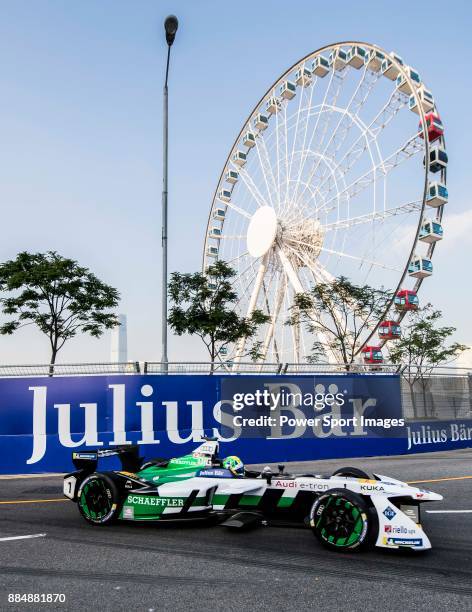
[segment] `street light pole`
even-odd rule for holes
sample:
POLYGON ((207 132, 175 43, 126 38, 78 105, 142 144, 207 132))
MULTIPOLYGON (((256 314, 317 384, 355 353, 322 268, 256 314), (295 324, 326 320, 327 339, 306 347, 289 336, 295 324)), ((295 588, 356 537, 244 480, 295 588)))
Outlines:
POLYGON ((174 15, 170 15, 166 19, 164 24, 168 48, 167 57, 165 79, 163 94, 163 180, 162 203, 162 311, 161 315, 162 335, 162 346, 161 369, 162 373, 167 373, 168 369, 167 340, 167 249, 168 237, 167 233, 168 217, 168 108, 168 78, 171 47, 174 41, 176 32, 178 28, 178 20, 174 15))

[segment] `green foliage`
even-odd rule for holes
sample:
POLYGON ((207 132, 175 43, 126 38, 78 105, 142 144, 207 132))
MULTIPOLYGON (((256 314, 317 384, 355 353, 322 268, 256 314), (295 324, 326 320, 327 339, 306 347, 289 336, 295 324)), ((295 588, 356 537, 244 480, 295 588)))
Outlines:
POLYGON ((418 408, 415 390, 416 383, 419 383, 422 394, 422 399, 425 417, 428 416, 426 392, 430 374, 435 367, 449 363, 458 357, 468 346, 455 342, 448 345, 448 341, 457 329, 451 326, 437 327, 438 323, 442 317, 441 311, 433 309, 432 304, 427 304, 424 308, 409 312, 408 317, 402 325, 402 337, 390 347, 390 358, 392 362, 403 366, 402 374, 409 385, 414 417, 418 417, 418 408))
POLYGON ((0 326, 0 334, 12 334, 17 330, 28 325, 34 325, 49 338, 51 349, 51 364, 54 364, 58 352, 64 345, 66 341, 74 337, 79 331, 87 333, 94 337, 100 337, 105 329, 112 328, 119 324, 117 316, 109 311, 119 304, 119 295, 116 289, 103 283, 85 267, 80 267, 76 261, 61 256, 54 251, 43 253, 20 252, 16 258, 0 265, 0 291, 12 294, 0 299, 2 313, 13 318, 0 326))
POLYGON ((392 293, 384 289, 376 289, 367 285, 358 286, 350 282, 347 278, 341 276, 330 283, 316 284, 309 292, 296 295, 288 323, 292 325, 305 324, 310 332, 316 335, 321 334, 326 338, 326 342, 314 341, 311 355, 307 356, 307 360, 313 364, 327 359, 326 351, 333 354, 349 369, 361 347, 367 332, 382 317, 392 298, 392 293))
POLYGON ((459 343, 446 344, 448 340, 455 332, 457 328, 450 326, 437 327, 437 323, 442 317, 441 311, 433 309, 432 304, 428 304, 423 308, 409 313, 409 319, 406 325, 402 324, 402 337, 393 346, 390 350, 390 358, 393 363, 407 365, 409 372, 409 376, 417 380, 436 366, 451 362, 469 347, 459 343))
MULTIPOLYGON (((208 350, 212 364, 221 353, 222 349, 243 339, 253 339, 259 326, 268 321, 269 317, 259 310, 254 310, 250 317, 239 317, 234 308, 238 300, 238 295, 234 290, 231 282, 236 273, 225 261, 218 261, 207 269, 207 273, 172 273, 169 285, 169 293, 171 304, 168 320, 170 326, 177 335, 189 334, 199 336, 208 350)), ((255 361, 261 357, 261 342, 254 342, 247 354, 255 361)))

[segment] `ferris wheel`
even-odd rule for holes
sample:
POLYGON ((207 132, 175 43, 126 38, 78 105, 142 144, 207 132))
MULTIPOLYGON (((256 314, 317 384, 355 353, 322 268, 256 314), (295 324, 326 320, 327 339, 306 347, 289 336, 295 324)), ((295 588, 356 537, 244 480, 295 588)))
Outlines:
MULTIPOLYGON (((442 213, 448 198, 446 183, 447 156, 442 125, 433 96, 417 72, 395 53, 387 53, 376 45, 360 42, 343 42, 321 48, 295 63, 267 90, 244 123, 226 159, 211 205, 204 247, 203 270, 220 258, 237 271, 233 286, 238 296, 237 310, 246 317, 259 308, 270 317, 259 333, 264 361, 301 363, 309 355, 313 339, 304 328, 286 325, 296 295, 320 283, 328 283, 342 275, 354 283, 391 289, 395 297, 381 319, 369 323, 357 349, 367 363, 382 362, 382 345, 400 335, 400 322, 406 311, 418 307, 418 291, 423 280, 434 272, 431 259, 437 242, 443 238, 442 213)), ((243 358, 247 348, 241 341, 228 357, 233 364, 243 358)), ((329 360, 336 361, 338 356, 327 351, 329 360)), ((327 346, 327 339, 320 335, 317 340, 327 346)))

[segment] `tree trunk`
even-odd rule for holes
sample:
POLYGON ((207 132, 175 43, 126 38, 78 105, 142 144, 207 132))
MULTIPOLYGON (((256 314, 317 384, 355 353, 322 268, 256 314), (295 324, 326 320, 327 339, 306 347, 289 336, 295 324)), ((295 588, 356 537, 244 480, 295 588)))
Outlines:
POLYGON ((54 367, 58 351, 57 346, 57 344, 54 344, 52 348, 49 370, 49 375, 51 378, 54 374, 54 367))
POLYGON ((213 342, 212 341, 211 348, 210 356, 211 358, 210 370, 210 374, 211 376, 214 372, 215 353, 215 346, 213 342))
POLYGON ((423 375, 421 378, 422 396, 423 402, 424 416, 427 417, 431 415, 428 415, 428 410, 426 400, 426 387, 423 375))
POLYGON ((413 416, 416 420, 417 416, 418 418, 416 401, 414 386, 414 382, 412 383, 408 382, 410 390, 410 394, 412 403, 413 412, 413 416))

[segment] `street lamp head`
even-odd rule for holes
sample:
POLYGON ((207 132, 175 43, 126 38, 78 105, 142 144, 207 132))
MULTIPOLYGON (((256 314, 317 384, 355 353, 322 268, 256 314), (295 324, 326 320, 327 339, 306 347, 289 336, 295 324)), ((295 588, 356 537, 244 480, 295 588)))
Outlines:
POLYGON ((166 40, 169 47, 173 44, 178 27, 178 18, 174 15, 169 15, 166 19, 164 24, 166 36, 166 40))

